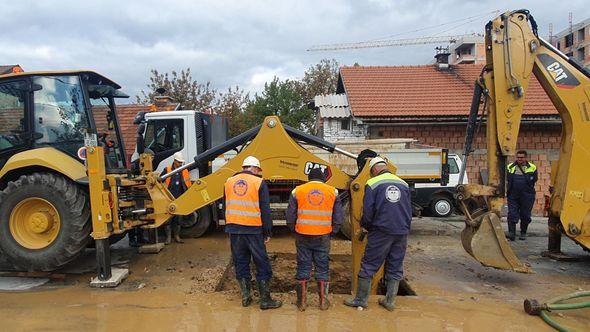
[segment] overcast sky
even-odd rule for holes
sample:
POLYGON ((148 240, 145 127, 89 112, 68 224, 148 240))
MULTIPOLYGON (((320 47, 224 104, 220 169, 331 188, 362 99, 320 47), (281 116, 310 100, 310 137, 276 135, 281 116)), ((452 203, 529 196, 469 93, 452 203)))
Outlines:
POLYGON ((471 1, 436 0, 406 1, 323 1, 317 0, 245 1, 151 1, 111 1, 44 1, 0 0, 0 64, 20 64, 25 70, 84 69, 96 70, 122 85, 125 92, 133 96, 147 85, 151 67, 165 72, 190 67, 197 81, 210 81, 214 87, 223 90, 236 84, 245 90, 256 92, 275 75, 281 78, 300 78, 306 68, 324 58, 335 58, 341 65, 395 65, 424 64, 432 61, 435 45, 429 45, 333 52, 306 52, 307 48, 316 44, 363 41, 387 37, 398 38, 470 33, 482 33, 485 22, 492 18, 494 10, 529 9, 538 22, 542 34, 547 36, 549 24, 553 22, 554 34, 568 27, 568 13, 573 12, 574 23, 590 17, 589 0, 548 1, 544 0, 530 1, 485 0, 471 1))

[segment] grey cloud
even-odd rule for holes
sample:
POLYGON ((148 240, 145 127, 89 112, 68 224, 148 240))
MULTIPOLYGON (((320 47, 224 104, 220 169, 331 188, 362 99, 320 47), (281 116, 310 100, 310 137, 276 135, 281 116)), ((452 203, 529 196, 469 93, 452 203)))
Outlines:
MULTIPOLYGON (((151 67, 164 72, 191 67, 195 80, 211 81, 215 88, 223 89, 237 84, 247 90, 259 91, 265 79, 277 74, 282 78, 297 78, 302 76, 305 69, 325 57, 336 58, 342 65, 351 65, 356 62, 366 65, 400 65, 429 63, 432 59, 434 45, 319 53, 304 52, 308 47, 315 44, 370 40, 447 22, 494 10, 515 9, 512 1, 456 1, 452 0, 398 1, 377 0, 367 1, 180 1, 106 1, 16 1, 0 4, 3 18, 0 22, 0 57, 4 63, 19 63, 27 70, 88 68, 96 70, 121 83, 129 94, 137 94, 147 83, 151 67)), ((546 34, 549 23, 553 23, 556 32, 566 27, 568 11, 574 12, 574 22, 590 16, 587 1, 577 0, 567 2, 567 6, 556 6, 554 1, 529 1, 521 1, 519 6, 530 9, 539 23, 542 34, 546 34)), ((447 33, 482 32, 485 22, 490 16, 452 30, 447 33)), ((434 34, 453 26, 449 26, 401 35, 394 38, 415 37, 434 34)))

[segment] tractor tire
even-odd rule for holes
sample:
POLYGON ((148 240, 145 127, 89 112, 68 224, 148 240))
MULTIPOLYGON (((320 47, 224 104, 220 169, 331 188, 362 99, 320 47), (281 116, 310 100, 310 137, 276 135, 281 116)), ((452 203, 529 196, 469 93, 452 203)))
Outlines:
POLYGON ((183 216, 180 223, 181 227, 180 233, 182 238, 198 238, 204 235, 210 227, 212 219, 212 215, 210 206, 205 206, 198 210, 187 216, 183 216))
POLYGON ((28 271, 52 271, 62 267, 76 258, 83 252, 89 242, 91 229, 89 200, 87 193, 74 183, 65 177, 50 173, 34 173, 21 176, 18 180, 9 182, 4 190, 0 192, 0 251, 16 269, 28 271))

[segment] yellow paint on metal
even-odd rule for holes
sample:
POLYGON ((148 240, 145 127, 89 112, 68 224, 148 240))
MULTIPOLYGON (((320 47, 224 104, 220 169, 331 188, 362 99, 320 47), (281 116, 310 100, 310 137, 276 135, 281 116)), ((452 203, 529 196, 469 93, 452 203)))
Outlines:
POLYGON ((75 181, 86 177, 86 169, 81 162, 62 152, 54 148, 48 147, 43 147, 18 153, 12 156, 2 168, 0 171, 0 178, 4 177, 8 172, 28 167, 36 166, 37 167, 41 166, 55 171, 75 181))
POLYGON ((59 234, 61 223, 61 218, 56 208, 48 201, 42 198, 36 197, 31 197, 20 202, 15 206, 10 215, 9 222, 9 227, 12 237, 22 246, 28 249, 36 250, 45 248, 53 243, 59 234))

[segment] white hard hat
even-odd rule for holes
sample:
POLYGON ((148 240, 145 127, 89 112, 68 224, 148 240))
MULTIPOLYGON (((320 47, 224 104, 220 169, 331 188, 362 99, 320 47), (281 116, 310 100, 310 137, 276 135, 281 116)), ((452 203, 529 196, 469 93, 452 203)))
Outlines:
POLYGON ((185 162, 183 155, 181 152, 176 152, 175 154, 174 152, 173 159, 176 161, 183 163, 185 162))
POLYGON ((249 156, 245 158, 242 164, 242 167, 256 167, 261 168, 260 162, 256 157, 252 156, 249 156))
POLYGON ((386 164, 386 160, 380 157, 376 157, 371 159, 369 164, 370 168, 370 169, 374 166, 379 163, 383 163, 386 164))

